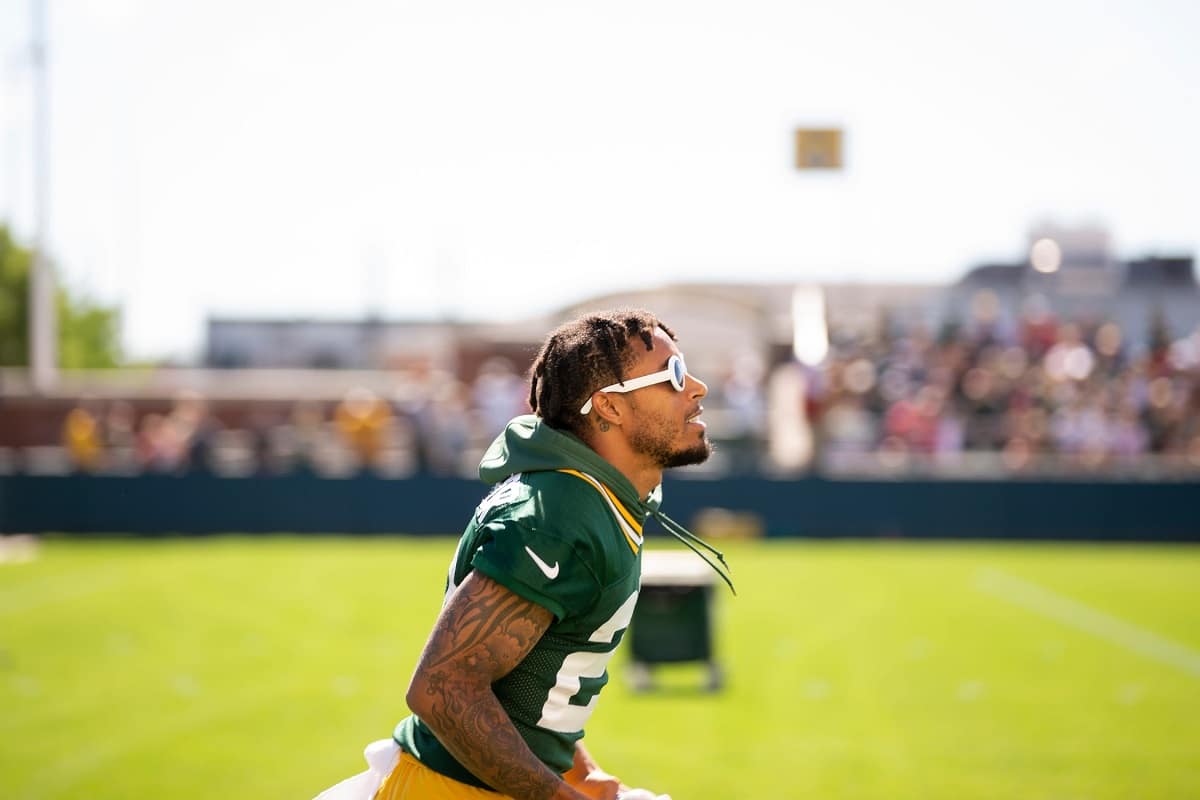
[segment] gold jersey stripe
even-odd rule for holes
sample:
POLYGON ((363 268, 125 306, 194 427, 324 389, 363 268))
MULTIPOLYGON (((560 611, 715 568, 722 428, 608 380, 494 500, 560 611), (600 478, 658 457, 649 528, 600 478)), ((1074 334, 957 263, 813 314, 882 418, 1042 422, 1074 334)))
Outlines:
POLYGON ((639 535, 642 533, 642 526, 625 507, 611 490, 605 485, 601 483, 601 487, 629 524, 639 535))
POLYGON ((558 471, 575 475, 586 480, 605 494, 617 511, 633 530, 640 535, 643 529, 642 524, 638 522, 635 516, 631 514, 615 494, 603 483, 586 473, 571 469, 562 469, 558 471))
POLYGON ((560 469, 558 471, 578 477, 591 485, 597 490, 613 512, 617 522, 633 552, 637 553, 643 542, 641 534, 641 526, 635 526, 628 521, 630 516, 623 506, 607 489, 601 482, 589 475, 580 471, 571 469, 560 469))

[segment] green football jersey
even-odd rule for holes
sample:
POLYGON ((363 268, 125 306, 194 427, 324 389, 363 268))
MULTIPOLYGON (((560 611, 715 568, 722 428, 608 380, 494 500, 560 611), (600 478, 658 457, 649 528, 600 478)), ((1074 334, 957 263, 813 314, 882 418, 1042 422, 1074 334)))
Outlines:
MULTIPOLYGON (((575 746, 608 678, 606 667, 632 616, 640 585, 642 532, 646 509, 631 502, 628 483, 613 488, 615 470, 595 456, 576 457, 560 463, 578 465, 516 473, 497 483, 477 508, 458 545, 449 570, 446 598, 475 569, 521 596, 546 608, 554 615, 548 630, 522 662, 492 687, 501 704, 532 751, 551 768, 562 774, 571 767, 575 746)), ((430 768, 464 783, 487 788, 442 746, 430 729, 415 714, 400 722, 393 735, 399 744, 430 768)), ((562 445, 567 436, 541 425, 534 442, 562 445)), ((509 467, 521 464, 521 453, 503 454, 509 467)))

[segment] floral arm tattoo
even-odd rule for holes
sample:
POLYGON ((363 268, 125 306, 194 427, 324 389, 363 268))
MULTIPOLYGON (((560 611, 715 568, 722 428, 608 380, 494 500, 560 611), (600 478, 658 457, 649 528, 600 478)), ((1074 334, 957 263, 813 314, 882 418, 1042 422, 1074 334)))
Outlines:
POLYGON ((517 800, 584 797, 569 787, 529 749, 491 689, 491 685, 509 672, 529 653, 551 623, 551 611, 522 598, 479 572, 471 572, 444 606, 420 659, 408 693, 409 704, 457 760, 494 789, 517 800))

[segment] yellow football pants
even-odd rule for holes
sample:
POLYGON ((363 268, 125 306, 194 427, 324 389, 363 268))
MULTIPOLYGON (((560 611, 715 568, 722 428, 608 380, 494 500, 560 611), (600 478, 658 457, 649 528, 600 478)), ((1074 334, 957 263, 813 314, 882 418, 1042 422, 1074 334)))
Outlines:
POLYGON ((374 800, 504 800, 507 796, 455 781, 423 765, 410 754, 402 752, 396 766, 384 781, 374 796, 374 800))

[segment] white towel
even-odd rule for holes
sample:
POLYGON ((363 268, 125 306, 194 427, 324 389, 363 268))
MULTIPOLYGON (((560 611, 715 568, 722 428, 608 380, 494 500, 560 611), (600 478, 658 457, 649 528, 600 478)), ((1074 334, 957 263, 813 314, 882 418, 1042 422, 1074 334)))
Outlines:
POLYGON ((394 740, 390 738, 373 742, 365 748, 364 753, 369 769, 340 782, 319 794, 314 800, 372 800, 379 787, 396 766, 401 750, 394 740))

